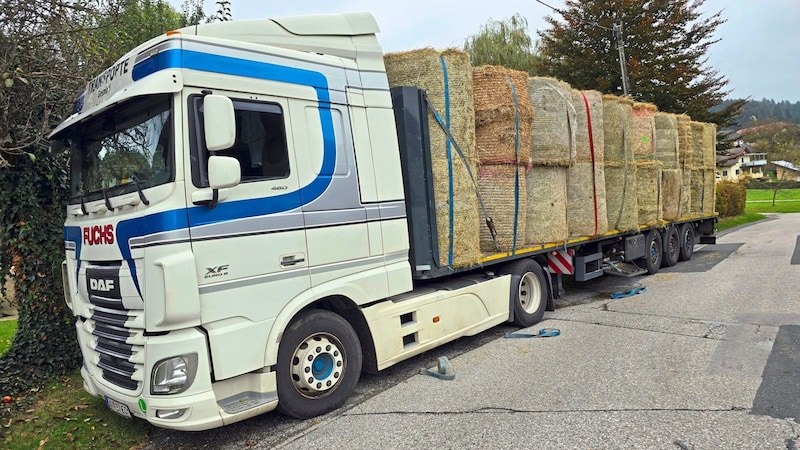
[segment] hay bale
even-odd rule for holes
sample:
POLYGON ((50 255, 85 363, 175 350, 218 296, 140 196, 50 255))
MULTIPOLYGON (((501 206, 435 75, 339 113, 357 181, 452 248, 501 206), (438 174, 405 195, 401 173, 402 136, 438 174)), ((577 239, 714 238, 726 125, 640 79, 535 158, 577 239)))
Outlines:
POLYGON ((704 168, 704 152, 707 145, 704 123, 693 121, 691 122, 692 136, 692 148, 691 153, 688 159, 688 165, 693 170, 698 170, 704 168))
POLYGON ((525 170, 523 166, 508 164, 480 164, 478 171, 478 188, 488 215, 492 218, 497 234, 496 238, 497 246, 486 226, 480 228, 480 247, 483 252, 492 253, 500 252, 509 252, 524 245, 525 236, 526 216, 528 208, 527 203, 525 170))
POLYGON ((679 169, 662 169, 661 178, 662 178, 661 189, 662 206, 663 204, 662 215, 663 219, 669 221, 678 220, 681 216, 681 202, 683 187, 683 182, 682 171, 679 169))
POLYGON ((704 169, 703 171, 705 183, 704 182, 703 209, 705 215, 712 215, 716 213, 716 181, 715 170, 704 169))
POLYGON ((636 170, 633 163, 606 161, 604 166, 607 214, 609 229, 623 231, 639 230, 636 170))
POLYGON ((714 190, 715 178, 714 171, 699 169, 691 170, 691 202, 690 213, 692 216, 703 215, 708 215, 713 213, 715 200, 715 188, 714 190))
POLYGON ((568 237, 567 210, 567 168, 563 167, 543 166, 534 166, 526 176, 527 204, 526 243, 531 244, 551 243, 565 241, 568 237))
POLYGON ((632 107, 633 154, 636 160, 650 160, 654 159, 655 151, 654 143, 655 137, 655 130, 654 115, 657 109, 654 104, 636 102, 632 107))
POLYGON ((573 163, 575 158, 574 133, 575 109, 573 105, 571 87, 566 83, 555 79, 542 77, 530 77, 528 81, 528 90, 530 101, 534 111, 531 147, 531 158, 533 165, 570 167, 573 163))
POLYGON ((638 221, 640 226, 653 226, 661 224, 662 217, 663 204, 661 198, 661 163, 654 160, 643 160, 636 162, 636 190, 638 206, 638 221))
POLYGON ((533 112, 529 98, 527 81, 528 75, 524 72, 496 66, 484 66, 473 69, 473 85, 476 128, 476 142, 477 156, 480 163, 497 164, 528 164, 530 157, 531 131, 533 112))
POLYGON ((716 164, 716 136, 717 128, 716 124, 710 123, 703 123, 703 146, 702 150, 703 154, 703 162, 702 167, 706 170, 715 170, 716 164))
POLYGON ((602 94, 597 91, 586 91, 572 90, 571 100, 575 112, 575 122, 574 131, 575 153, 574 158, 576 163, 592 163, 601 164, 604 160, 604 123, 602 94), (591 141, 589 134, 589 125, 590 121, 592 130, 591 141), (586 107, 588 101, 588 112, 586 107))
POLYGON ((686 169, 681 169, 681 174, 682 188, 679 207, 679 216, 682 218, 691 215, 692 187, 692 170, 686 169))
POLYGON ((693 142, 691 122, 691 118, 686 114, 676 115, 676 119, 678 128, 678 141, 679 163, 682 168, 688 167, 693 147, 693 142))
POLYGON ((655 131, 655 159, 662 162, 664 169, 675 169, 679 168, 678 147, 678 142, 679 138, 678 133, 677 117, 673 114, 660 112, 656 112, 654 117, 655 131))
MULTIPOLYGON (((390 86, 415 86, 426 91, 429 99, 441 115, 445 117, 446 105, 450 105, 450 132, 466 157, 473 174, 477 169, 475 146, 475 119, 473 103, 471 58, 468 53, 456 50, 446 50, 442 52, 430 48, 405 52, 388 54, 383 57, 390 86), (442 60, 447 68, 447 79, 445 81, 442 60), (447 97, 445 93, 445 84, 447 84, 447 97)), ((444 266, 460 267, 476 264, 480 259, 479 234, 481 219, 474 185, 470 178, 464 162, 460 160, 452 147, 448 150, 448 140, 430 112, 428 117, 436 215, 436 224, 439 246, 439 263, 444 266), (453 214, 453 230, 451 243, 450 220, 451 209, 453 214), (451 203, 450 180, 451 174, 453 179, 452 205, 451 203), (449 170, 448 155, 452 160, 452 175, 449 170)))
POLYGON ((605 183, 605 170, 602 164, 595 164, 579 162, 567 169, 567 217, 569 237, 588 236, 594 236, 608 232, 608 225, 605 183))
POLYGON ((633 159, 632 109, 633 102, 626 98, 618 97, 611 95, 603 95, 603 119, 604 141, 604 160, 608 162, 619 162, 632 161, 633 159))

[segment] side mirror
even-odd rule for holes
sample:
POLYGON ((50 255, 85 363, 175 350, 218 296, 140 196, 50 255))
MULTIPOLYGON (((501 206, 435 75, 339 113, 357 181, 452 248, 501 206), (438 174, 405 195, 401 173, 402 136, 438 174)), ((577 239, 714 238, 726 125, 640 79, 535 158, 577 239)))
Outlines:
POLYGON ((211 155, 208 161, 208 173, 209 187, 215 190, 233 187, 239 184, 241 180, 241 170, 239 161, 235 157, 211 155))
POLYGON ((208 95, 203 98, 204 130, 204 135, 207 149, 212 152, 227 149, 233 146, 235 142, 236 125, 233 104, 229 97, 218 95, 208 95))

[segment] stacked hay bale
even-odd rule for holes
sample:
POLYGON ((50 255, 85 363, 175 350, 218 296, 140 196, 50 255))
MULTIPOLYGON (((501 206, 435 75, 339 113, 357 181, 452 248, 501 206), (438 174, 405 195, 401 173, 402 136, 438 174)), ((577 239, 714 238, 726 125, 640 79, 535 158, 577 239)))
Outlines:
POLYGON ((692 150, 689 164, 691 171, 691 214, 696 215, 708 215, 714 213, 715 205, 715 192, 716 128, 715 124, 696 122, 692 121, 691 125, 692 133, 692 150))
POLYGON ((632 108, 632 116, 634 147, 634 157, 636 161, 636 173, 638 212, 638 220, 640 226, 654 226, 660 224, 662 220, 661 180, 661 162, 655 159, 655 113, 657 109, 655 105, 636 102, 632 108))
POLYGON ((639 226, 636 180, 636 169, 633 152, 632 107, 633 103, 630 99, 609 95, 603 95, 604 164, 607 212, 609 228, 623 231, 638 230, 639 226))
POLYGON ((679 163, 682 173, 682 196, 681 194, 679 209, 682 217, 686 216, 691 214, 692 192, 691 186, 692 172, 691 158, 693 146, 691 119, 688 115, 682 114, 676 116, 678 128, 678 147, 679 163))
POLYGON ((574 164, 575 156, 575 110, 571 100, 572 90, 569 84, 552 78, 532 77, 527 80, 529 98, 534 111, 531 147, 531 166, 526 178, 528 206, 526 232, 526 243, 537 244, 564 241, 570 236, 567 220, 568 191, 567 182, 567 168, 574 164))
POLYGON ((449 131, 467 159, 462 161, 431 113, 428 117, 436 215, 436 229, 439 245, 439 263, 443 266, 462 267, 475 264, 480 260, 479 233, 482 221, 476 191, 470 172, 477 173, 477 160, 475 146, 475 116, 473 106, 472 68, 469 54, 456 50, 439 51, 432 49, 422 49, 385 55, 384 61, 390 86, 415 86, 426 91, 429 99, 446 121, 446 113, 449 109, 449 131))
POLYGON ((479 163, 478 188, 488 215, 492 218, 497 234, 494 239, 486 227, 482 227, 480 233, 480 249, 485 252, 512 252, 524 244, 528 208, 525 169, 530 157, 531 129, 533 114, 528 94, 526 73, 495 66, 483 66, 473 69, 473 83, 475 118, 476 146, 479 163))
POLYGON ((656 112, 654 117, 655 129, 655 157, 662 165, 662 184, 661 195, 663 207, 662 212, 664 220, 675 220, 681 217, 682 173, 679 165, 678 150, 678 123, 676 115, 667 113, 656 112))
POLYGON ((572 90, 572 103, 576 111, 575 142, 575 164, 567 169, 567 212, 569 235, 574 237, 583 236, 594 236, 608 232, 604 159, 603 101, 601 92, 595 91, 586 91, 572 90))

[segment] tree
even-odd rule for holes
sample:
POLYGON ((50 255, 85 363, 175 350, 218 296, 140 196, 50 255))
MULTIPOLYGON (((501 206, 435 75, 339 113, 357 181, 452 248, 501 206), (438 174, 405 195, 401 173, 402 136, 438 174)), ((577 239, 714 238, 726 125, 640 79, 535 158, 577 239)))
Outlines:
POLYGON ((481 27, 478 33, 467 38, 464 45, 463 49, 471 55, 473 66, 486 65, 497 65, 526 72, 531 75, 535 74, 535 68, 538 56, 533 42, 527 31, 527 20, 518 14, 507 19, 498 21, 489 21, 481 27))
MULTIPOLYGON (((24 398, 28 389, 39 386, 47 379, 70 371, 79 366, 80 358, 76 341, 74 319, 65 304, 61 275, 61 262, 64 258, 63 222, 68 194, 67 154, 49 152, 47 137, 50 131, 70 114, 73 101, 89 79, 137 44, 164 31, 188 23, 187 18, 176 13, 163 1, 107 0, 102 1, 0 0, 0 72, 4 81, 0 84, 0 189, 5 194, 0 197, 0 268, 15 284, 13 301, 19 312, 17 333, 9 351, 0 358, 0 393, 24 398)), ((6 414, 9 408, 2 408, 0 414, 6 414)))
MULTIPOLYGON (((578 89, 595 89, 603 92, 622 95, 622 81, 618 50, 612 34, 615 24, 622 24, 627 70, 629 75, 632 97, 636 100, 655 104, 661 111, 688 114, 696 121, 716 123, 720 130, 733 124, 745 100, 735 101, 720 109, 712 111, 712 107, 721 104, 729 91, 724 90, 729 82, 717 70, 707 66, 707 50, 719 40, 713 37, 715 30, 725 21, 719 12, 703 18, 699 10, 705 0, 566 0, 566 9, 559 12, 563 21, 549 16, 545 19, 551 28, 539 32, 541 55, 537 68, 541 73, 567 81, 578 89)), ((718 148, 728 148, 728 143, 721 134, 718 148)))

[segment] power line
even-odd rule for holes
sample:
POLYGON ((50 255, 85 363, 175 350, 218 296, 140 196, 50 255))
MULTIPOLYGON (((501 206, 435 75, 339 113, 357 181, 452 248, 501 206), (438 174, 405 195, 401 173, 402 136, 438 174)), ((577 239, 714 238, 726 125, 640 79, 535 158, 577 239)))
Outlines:
POLYGON ((588 21, 579 17, 577 17, 559 9, 547 4, 540 0, 533 0, 538 3, 560 14, 565 17, 568 17, 592 26, 600 28, 605 30, 614 32, 616 30, 601 25, 595 22, 588 21))

